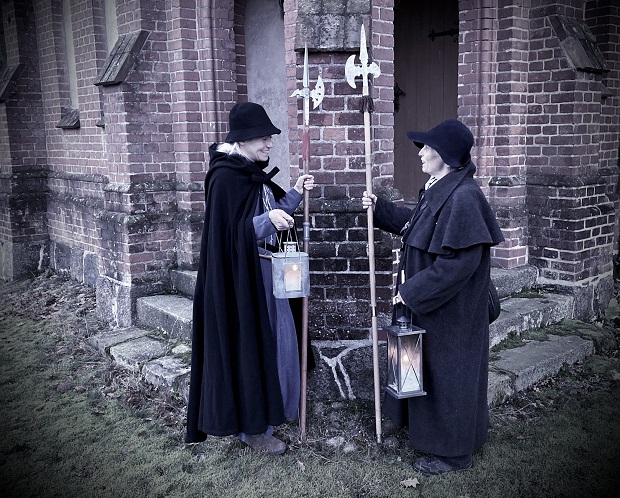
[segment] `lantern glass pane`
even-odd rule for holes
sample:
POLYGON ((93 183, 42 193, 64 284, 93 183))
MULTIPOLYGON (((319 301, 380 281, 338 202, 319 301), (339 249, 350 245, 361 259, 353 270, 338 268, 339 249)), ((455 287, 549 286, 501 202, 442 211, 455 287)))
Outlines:
POLYGON ((401 323, 384 328, 387 333, 387 380, 386 391, 391 395, 399 399, 427 395, 423 388, 422 365, 422 340, 425 330, 405 322, 405 326, 401 323))
POLYGON ((272 254, 272 265, 273 293, 276 298, 290 298, 305 297, 309 295, 310 291, 309 266, 309 261, 308 254, 303 252, 281 252, 272 254))
POLYGON ((387 370, 387 386, 398 392, 400 383, 398 373, 398 339, 389 334, 388 333, 387 350, 388 365, 387 370))
POLYGON ((399 354, 400 358, 400 392, 420 391, 421 387, 421 379, 420 375, 421 369, 421 352, 420 348, 421 336, 417 334, 413 335, 403 336, 399 338, 400 342, 399 354))

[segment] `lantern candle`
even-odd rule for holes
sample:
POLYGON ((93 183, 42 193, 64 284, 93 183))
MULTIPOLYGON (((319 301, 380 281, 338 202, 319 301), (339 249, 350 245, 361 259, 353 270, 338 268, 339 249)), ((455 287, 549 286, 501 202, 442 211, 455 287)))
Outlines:
POLYGON ((300 265, 296 264, 290 264, 285 266, 285 291, 288 292, 297 291, 301 291, 302 285, 302 278, 300 265))

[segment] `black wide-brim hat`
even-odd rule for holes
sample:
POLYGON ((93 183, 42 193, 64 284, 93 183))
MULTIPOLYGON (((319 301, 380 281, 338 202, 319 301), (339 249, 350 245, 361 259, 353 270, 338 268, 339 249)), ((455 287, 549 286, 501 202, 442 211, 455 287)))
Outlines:
POLYGON ((471 160, 470 152, 474 142, 473 135, 466 125, 455 119, 450 119, 442 122, 427 132, 408 131, 407 136, 420 148, 427 145, 437 151, 443 161, 451 167, 459 169, 465 167, 471 160))
POLYGON ((251 102, 236 103, 231 110, 229 116, 229 132, 224 142, 231 143, 249 140, 256 138, 270 136, 276 134, 280 134, 281 130, 274 126, 267 114, 265 110, 261 105, 251 102))

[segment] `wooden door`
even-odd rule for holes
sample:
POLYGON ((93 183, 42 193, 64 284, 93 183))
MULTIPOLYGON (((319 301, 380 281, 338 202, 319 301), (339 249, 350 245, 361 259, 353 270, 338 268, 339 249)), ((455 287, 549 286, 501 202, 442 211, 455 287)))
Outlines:
POLYGON ((421 162, 418 155, 419 149, 406 136, 407 130, 426 131, 445 119, 457 117, 458 37, 458 0, 397 0, 395 7, 395 139, 394 185, 403 195, 406 202, 416 202, 419 190, 429 177, 421 171, 421 162))

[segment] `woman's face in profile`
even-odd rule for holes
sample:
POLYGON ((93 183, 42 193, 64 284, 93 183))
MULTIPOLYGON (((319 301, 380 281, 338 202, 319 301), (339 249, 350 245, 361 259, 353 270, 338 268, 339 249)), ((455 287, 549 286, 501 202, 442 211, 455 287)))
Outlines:
POLYGON ((242 152, 252 161, 267 161, 269 158, 269 154, 270 150, 273 146, 272 136, 267 136, 265 137, 261 137, 245 141, 239 143, 239 146, 242 152))
POLYGON ((422 163, 422 171, 427 174, 438 177, 444 176, 449 169, 437 151, 425 144, 419 152, 422 163))

